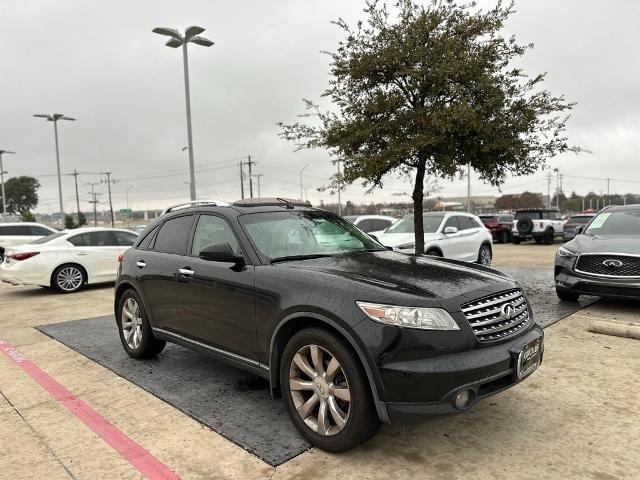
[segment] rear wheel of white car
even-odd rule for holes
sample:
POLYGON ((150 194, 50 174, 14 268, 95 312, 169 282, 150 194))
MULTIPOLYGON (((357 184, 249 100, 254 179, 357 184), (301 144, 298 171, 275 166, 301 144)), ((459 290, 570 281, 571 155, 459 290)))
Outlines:
POLYGON ((443 256, 441 252, 439 250, 435 249, 429 249, 426 253, 426 255, 438 257, 442 257, 443 256))
POLYGON ((140 298, 136 292, 130 289, 124 292, 118 303, 118 308, 116 320, 122 344, 127 354, 134 358, 141 359, 154 357, 164 349, 166 342, 155 338, 151 329, 144 307, 140 298))
POLYGON ((51 284, 59 293, 74 293, 82 289, 86 282, 86 275, 83 268, 77 265, 71 264, 60 265, 53 273, 51 280, 51 284))
POLYGON ((490 246, 484 243, 480 248, 478 255, 477 263, 481 264, 481 265, 489 267, 492 261, 492 252, 490 246))
POLYGON ((313 445, 327 451, 338 452, 349 450, 375 435, 381 426, 372 398, 367 378, 357 356, 341 338, 323 329, 311 328, 300 331, 294 335, 284 349, 280 365, 280 383, 286 407, 292 422, 304 437, 313 445))

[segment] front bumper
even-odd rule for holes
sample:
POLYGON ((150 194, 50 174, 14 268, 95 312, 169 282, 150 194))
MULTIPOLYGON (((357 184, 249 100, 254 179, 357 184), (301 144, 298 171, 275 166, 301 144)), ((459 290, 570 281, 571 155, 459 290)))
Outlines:
POLYGON ((505 343, 476 349, 465 352, 427 359, 415 360, 385 365, 380 372, 386 389, 392 397, 421 398, 428 401, 384 401, 382 407, 386 410, 388 419, 392 423, 412 423, 427 415, 458 413, 472 407, 476 402, 505 390, 522 381, 517 378, 516 369, 517 357, 514 353, 530 342, 539 338, 544 339, 543 329, 536 325, 526 332, 505 343), (470 402, 463 408, 456 408, 454 399, 461 390, 468 390, 472 392, 470 402))
POLYGON ((640 278, 622 278, 602 277, 575 272, 573 268, 575 260, 562 259, 557 257, 555 269, 555 284, 556 288, 571 293, 586 295, 593 295, 603 297, 609 297, 635 299, 640 299, 640 278))

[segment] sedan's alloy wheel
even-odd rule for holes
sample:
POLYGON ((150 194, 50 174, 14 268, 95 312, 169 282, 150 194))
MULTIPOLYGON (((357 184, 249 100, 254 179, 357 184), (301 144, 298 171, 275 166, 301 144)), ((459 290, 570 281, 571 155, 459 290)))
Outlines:
POLYGON ((491 265, 492 257, 490 248, 486 245, 481 246, 480 255, 480 264, 484 266, 489 266, 491 265))
POLYGON ((334 435, 342 431, 349 419, 351 400, 351 394, 346 377, 340 364, 334 355, 322 347, 313 344, 304 346, 293 356, 289 371, 289 388, 293 402, 298 414, 310 429, 320 435, 327 436, 334 435))
POLYGON ((65 291, 69 292, 74 291, 80 288, 84 280, 82 272, 79 268, 72 266, 68 266, 61 269, 58 273, 56 277, 56 281, 59 288, 65 291))
POLYGON ((139 347, 142 340, 143 332, 143 322, 141 314, 141 310, 135 299, 130 297, 124 303, 122 309, 122 330, 124 338, 128 346, 133 350, 137 349, 139 347))

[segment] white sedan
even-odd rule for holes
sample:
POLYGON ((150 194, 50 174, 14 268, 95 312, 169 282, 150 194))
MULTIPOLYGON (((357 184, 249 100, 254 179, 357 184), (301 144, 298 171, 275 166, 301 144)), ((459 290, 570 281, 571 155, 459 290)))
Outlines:
MULTIPOLYGON (((425 244, 424 248, 425 254, 471 262, 476 262, 489 267, 492 260, 492 237, 477 216, 468 213, 450 212, 428 212, 423 215, 423 224, 425 244)), ((414 226, 414 220, 412 215, 403 218, 391 226, 377 237, 381 244, 403 253, 414 253, 415 249, 414 226)))
POLYGON ((138 235, 132 231, 119 229, 81 228, 73 230, 55 233, 26 244, 12 247, 6 249, 4 261, 0 265, 0 280, 13 285, 37 285, 54 288, 61 293, 75 293, 87 284, 116 281, 119 257, 136 242, 138 235))

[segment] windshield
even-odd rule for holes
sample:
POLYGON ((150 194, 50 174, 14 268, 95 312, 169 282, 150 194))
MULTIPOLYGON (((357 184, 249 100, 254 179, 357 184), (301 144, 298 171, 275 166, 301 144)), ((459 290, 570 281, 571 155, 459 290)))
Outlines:
POLYGON ((586 229, 585 234, 589 235, 634 236, 640 236, 640 208, 631 208, 629 209, 603 212, 596 216, 586 229))
POLYGON ((31 244, 42 244, 47 243, 66 234, 68 232, 57 232, 40 238, 36 240, 29 242, 31 244))
POLYGON ((567 223, 574 224, 578 224, 583 225, 588 223, 593 217, 591 216, 577 216, 573 217, 570 217, 567 222, 567 223))
MULTIPOLYGON (((413 216, 406 216, 389 227, 384 233, 415 233, 413 216)), ((423 229, 425 233, 436 233, 445 215, 423 215, 423 229)))
POLYGON ((305 210, 301 211, 273 212, 243 215, 239 219, 251 239, 260 252, 272 261, 280 259, 322 256, 329 256, 342 253, 386 250, 385 248, 351 224, 340 217, 327 212, 305 210))

